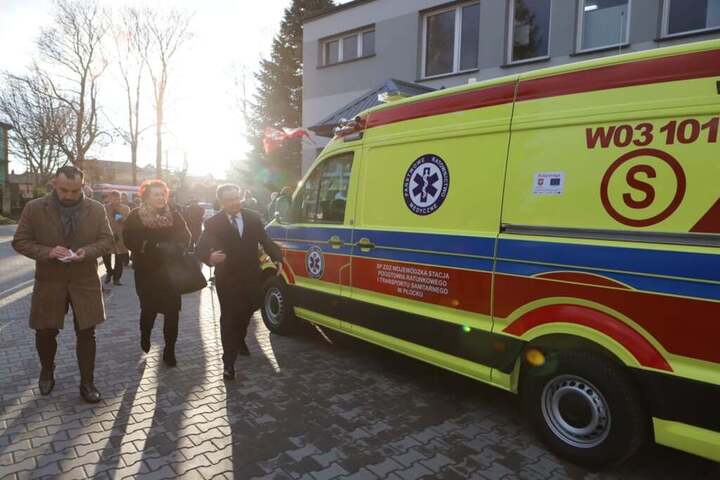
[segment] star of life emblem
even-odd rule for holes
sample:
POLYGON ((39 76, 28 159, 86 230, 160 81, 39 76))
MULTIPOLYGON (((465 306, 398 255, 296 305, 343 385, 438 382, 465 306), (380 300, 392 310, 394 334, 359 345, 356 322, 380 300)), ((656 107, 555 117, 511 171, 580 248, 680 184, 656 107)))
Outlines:
POLYGON ((426 154, 414 161, 406 173, 403 184, 403 193, 406 204, 411 211, 418 215, 428 215, 438 210, 448 195, 450 177, 448 167, 441 158, 432 154, 426 154))
POLYGON ((324 258, 322 252, 320 248, 316 246, 312 246, 306 253, 306 267, 309 274, 312 278, 318 279, 322 277, 324 270, 324 258))

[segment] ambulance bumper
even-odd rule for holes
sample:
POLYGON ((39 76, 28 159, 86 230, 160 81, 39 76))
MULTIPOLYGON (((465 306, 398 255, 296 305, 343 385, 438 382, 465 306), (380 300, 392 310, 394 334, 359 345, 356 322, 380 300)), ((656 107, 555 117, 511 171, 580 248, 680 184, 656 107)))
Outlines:
POLYGON ((652 417, 656 442, 668 446, 720 462, 720 390, 720 386, 661 373, 644 370, 634 370, 649 406, 652 417))

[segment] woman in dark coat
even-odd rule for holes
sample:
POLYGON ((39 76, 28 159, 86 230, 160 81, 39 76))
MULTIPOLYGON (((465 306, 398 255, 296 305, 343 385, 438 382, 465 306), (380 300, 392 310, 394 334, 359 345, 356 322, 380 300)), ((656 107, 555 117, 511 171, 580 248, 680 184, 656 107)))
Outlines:
POLYGON ((160 180, 146 180, 140 187, 142 205, 132 211, 125 222, 124 239, 127 246, 133 253, 134 268, 136 291, 140 301, 141 313, 140 317, 141 345, 142 350, 147 353, 150 348, 151 333, 157 314, 161 312, 164 316, 164 335, 165 345, 163 360, 169 366, 176 366, 175 345, 178 333, 179 312, 181 308, 181 296, 172 289, 164 267, 165 257, 175 250, 187 248, 191 237, 185 221, 179 213, 168 206, 169 189, 165 183, 160 180))

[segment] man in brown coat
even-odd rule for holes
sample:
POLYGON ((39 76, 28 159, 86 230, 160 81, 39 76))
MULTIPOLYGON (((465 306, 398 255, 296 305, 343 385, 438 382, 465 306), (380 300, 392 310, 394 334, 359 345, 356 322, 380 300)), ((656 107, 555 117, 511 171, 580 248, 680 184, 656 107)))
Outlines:
POLYGON ((124 224, 130 212, 130 208, 121 203, 121 195, 119 191, 114 190, 109 193, 105 206, 107 216, 114 238, 114 244, 111 252, 103 256, 103 261, 106 268, 106 274, 105 283, 109 283, 112 279, 114 285, 121 285, 120 280, 123 273, 123 266, 126 264, 125 257, 129 256, 129 252, 124 243, 123 236, 123 230, 124 224), (113 253, 115 256, 115 262, 113 267, 112 258, 113 253))
POLYGON ((59 169, 53 180, 54 192, 25 205, 12 244, 16 251, 36 261, 35 283, 31 302, 30 327, 36 330, 36 345, 42 366, 39 382, 40 394, 48 395, 54 387, 54 360, 57 347, 56 336, 63 326, 68 307, 72 307, 77 340, 77 355, 81 376, 80 393, 87 402, 96 403, 102 398, 94 385, 95 339, 95 326, 104 321, 104 307, 100 282, 97 270, 97 258, 109 252, 113 245, 113 238, 103 205, 83 195, 83 172, 76 167, 67 166, 59 169))

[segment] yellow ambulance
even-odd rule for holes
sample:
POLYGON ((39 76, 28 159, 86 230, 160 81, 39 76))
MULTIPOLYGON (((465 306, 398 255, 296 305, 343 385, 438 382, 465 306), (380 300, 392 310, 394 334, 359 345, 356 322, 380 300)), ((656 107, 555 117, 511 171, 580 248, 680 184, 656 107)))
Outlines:
POLYGON ((276 218, 267 230, 282 247, 287 260, 281 276, 275 277, 268 262, 262 313, 267 327, 275 333, 290 333, 298 318, 348 334, 521 395, 529 419, 551 450, 576 462, 596 466, 619 462, 636 452, 647 439, 720 462, 720 41, 713 40, 565 65, 439 91, 375 107, 340 129, 299 185, 287 218, 276 218))

